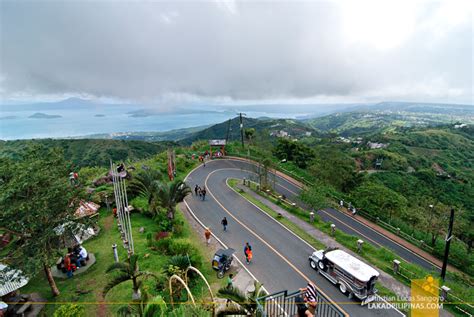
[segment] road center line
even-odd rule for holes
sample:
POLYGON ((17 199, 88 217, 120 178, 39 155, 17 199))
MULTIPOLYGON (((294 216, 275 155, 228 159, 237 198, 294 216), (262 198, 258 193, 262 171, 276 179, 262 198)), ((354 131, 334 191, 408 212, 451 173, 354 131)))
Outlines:
MULTIPOLYGON (((259 240, 284 261, 296 272, 308 282, 313 282, 308 277, 297 268, 285 257, 280 253, 261 237, 255 232, 237 218, 225 207, 222 204, 211 191, 207 184, 209 177, 213 174, 219 171, 224 170, 228 170, 228 168, 224 168, 215 170, 208 174, 205 180, 205 185, 209 193, 221 208, 225 211, 238 223, 259 240)), ((344 316, 349 316, 346 311, 341 308, 336 302, 332 301, 333 305, 334 305, 346 315, 344 316)), ((319 292, 326 296, 329 300, 332 299, 317 286, 315 285, 319 292)))

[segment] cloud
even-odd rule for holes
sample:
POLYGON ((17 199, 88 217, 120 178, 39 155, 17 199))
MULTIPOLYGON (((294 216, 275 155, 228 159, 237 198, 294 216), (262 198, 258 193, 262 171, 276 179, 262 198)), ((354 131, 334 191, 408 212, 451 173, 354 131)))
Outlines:
POLYGON ((300 100, 324 98, 348 100, 411 98, 418 101, 473 102, 472 59, 472 5, 470 1, 346 1, 330 2, 248 2, 226 1, 205 2, 45 1, 1 1, 0 95, 5 99, 21 96, 81 95, 142 101, 164 100, 170 96, 178 100, 300 100))

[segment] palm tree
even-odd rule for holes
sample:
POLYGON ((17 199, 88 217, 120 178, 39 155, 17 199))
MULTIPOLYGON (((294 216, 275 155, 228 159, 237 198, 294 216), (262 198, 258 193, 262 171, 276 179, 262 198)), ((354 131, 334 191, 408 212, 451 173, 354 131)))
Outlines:
POLYGON ((158 278, 155 274, 145 271, 140 271, 138 265, 138 255, 132 255, 124 262, 120 262, 114 263, 107 268, 106 273, 116 271, 120 272, 114 276, 106 285, 103 290, 103 294, 104 298, 111 289, 120 284, 127 281, 132 281, 132 288, 133 290, 132 299, 136 300, 141 298, 140 286, 142 285, 142 278, 153 277, 158 278))
POLYGON ((168 219, 173 220, 177 204, 183 201, 186 196, 192 191, 187 184, 180 180, 176 180, 167 184, 162 183, 155 189, 158 190, 154 193, 156 199, 160 206, 166 209, 168 219))
POLYGON ((147 169, 149 170, 142 171, 136 174, 130 182, 128 186, 129 191, 131 194, 146 197, 149 204, 153 197, 153 193, 155 188, 157 187, 159 182, 162 178, 162 176, 160 172, 156 170, 152 169, 147 169))
POLYGON ((151 299, 148 293, 144 290, 144 294, 140 300, 135 300, 134 303, 124 306, 120 307, 117 312, 119 316, 124 316, 153 317, 165 317, 167 310, 167 306, 165 302, 161 296, 157 296, 151 299))
POLYGON ((250 314, 253 316, 258 316, 259 314, 257 310, 258 306, 257 303, 257 299, 262 291, 262 284, 254 280, 254 291, 246 295, 242 291, 235 287, 231 288, 224 287, 218 290, 218 295, 231 301, 239 305, 241 309, 240 311, 236 312, 235 307, 229 307, 229 311, 225 310, 221 310, 218 315, 224 315, 228 312, 231 312, 235 314, 239 313, 250 314))

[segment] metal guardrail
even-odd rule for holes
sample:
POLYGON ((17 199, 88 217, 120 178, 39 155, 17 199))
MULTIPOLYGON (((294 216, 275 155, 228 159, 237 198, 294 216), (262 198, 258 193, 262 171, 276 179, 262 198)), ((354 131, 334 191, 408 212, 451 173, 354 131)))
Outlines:
MULTIPOLYGON (((285 290, 274 294, 265 296, 257 299, 258 309, 262 316, 293 316, 297 314, 297 308, 295 300, 301 293, 299 291, 289 294, 285 290)), ((473 305, 450 293, 449 297, 456 300, 449 300, 445 303, 455 302, 451 305, 461 313, 468 316, 472 316, 473 305)), ((369 220, 372 220, 388 230, 400 236, 404 235, 408 237, 407 241, 413 239, 417 243, 421 242, 403 232, 398 232, 397 228, 365 212, 363 212, 369 220)), ((402 267, 400 267, 397 273, 400 276, 404 278, 409 282, 415 279, 424 278, 419 276, 414 272, 402 267)), ((338 314, 334 315, 332 310, 325 309, 324 306, 328 306, 327 302, 317 306, 321 308, 321 315, 319 312, 317 316, 339 316, 338 314)), ((263 192, 290 206, 294 206, 295 204, 268 190, 263 192)), ((250 183, 254 183, 257 187, 259 185, 255 182, 250 180, 246 180, 250 183)), ((442 290, 438 286, 438 291, 442 290)))
POLYGON ((401 237, 407 241, 415 245, 424 250, 433 254, 434 250, 434 248, 406 233, 386 222, 377 217, 375 217, 371 215, 365 211, 361 210, 357 210, 357 213, 364 217, 364 218, 368 219, 382 227, 387 230, 401 237))
MULTIPOLYGON (((298 314, 297 299, 298 297, 302 296, 302 292, 298 291, 290 293, 286 290, 269 295, 266 295, 257 299, 257 308, 261 316, 265 317, 294 316, 298 314)), ((341 310, 333 303, 329 301, 327 297, 318 291, 317 292, 317 297, 316 316, 333 317, 344 317, 348 315, 341 310)))
MULTIPOLYGON (((456 309, 462 314, 467 316, 472 317, 474 312, 474 306, 473 304, 462 299, 451 292, 449 292, 448 298, 442 301, 444 303, 450 305, 456 309)), ((422 276, 418 276, 417 273, 411 271, 401 266, 400 266, 396 274, 404 278, 408 282, 413 283, 413 279, 422 279, 426 277, 422 276)), ((442 288, 438 286, 435 286, 436 292, 431 295, 438 296, 438 294, 442 294, 442 288)))
MULTIPOLYGON (((364 210, 358 209, 357 213, 366 218, 386 229, 391 232, 401 237, 409 242, 426 251, 434 255, 434 248, 423 242, 402 231, 377 217, 373 216, 364 210)), ((275 169, 288 175, 306 185, 311 186, 315 184, 300 176, 291 171, 284 168, 279 164, 275 165, 275 169)), ((256 157, 234 153, 231 154, 235 156, 255 161, 258 161, 258 158, 256 157)), ((342 200, 334 195, 330 195, 337 203, 342 200)))

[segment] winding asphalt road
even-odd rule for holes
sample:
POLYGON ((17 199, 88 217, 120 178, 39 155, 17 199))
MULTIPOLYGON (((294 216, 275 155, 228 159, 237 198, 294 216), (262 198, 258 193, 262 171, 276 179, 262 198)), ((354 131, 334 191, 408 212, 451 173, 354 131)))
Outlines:
MULTIPOLYGON (((330 300, 337 303, 346 312, 351 316, 401 316, 396 309, 369 309, 357 302, 349 299, 339 292, 338 288, 308 266, 308 255, 314 251, 312 247, 294 235, 272 218, 261 211, 227 186, 226 182, 227 178, 255 178, 254 167, 249 163, 233 160, 219 160, 210 162, 205 167, 201 166, 190 173, 186 181, 192 189, 197 184, 206 187, 208 194, 205 201, 201 201, 198 197, 190 196, 185 199, 188 206, 203 224, 210 227, 214 234, 229 247, 234 248, 238 257, 244 260, 243 247, 245 242, 249 242, 252 246, 254 256, 253 260, 247 267, 258 280, 262 282, 267 290, 271 293, 287 290, 291 292, 305 286, 308 281, 313 281, 330 300), (220 224, 222 217, 227 217, 229 224, 227 232, 224 232, 220 224)), ((283 178, 277 177, 277 186, 279 191, 288 197, 292 197, 298 193, 299 189, 294 185, 283 178)))

